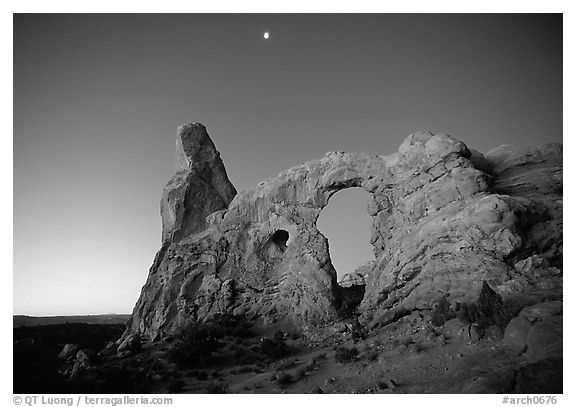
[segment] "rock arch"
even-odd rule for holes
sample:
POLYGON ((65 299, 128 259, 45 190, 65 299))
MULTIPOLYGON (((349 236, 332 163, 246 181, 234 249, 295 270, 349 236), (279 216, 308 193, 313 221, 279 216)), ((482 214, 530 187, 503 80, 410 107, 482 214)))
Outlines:
MULTIPOLYGON (((486 281, 501 293, 513 290, 522 276, 513 274, 510 265, 530 255, 556 256, 561 247, 561 236, 552 234, 546 248, 537 246, 540 238, 529 239, 526 230, 531 211, 546 211, 538 187, 530 187, 531 195, 508 186, 505 175, 511 173, 500 151, 493 161, 470 151, 464 143, 446 135, 415 133, 407 138, 396 153, 389 156, 337 152, 293 168, 259 184, 256 188, 236 194, 227 177, 219 155, 201 124, 181 126, 178 131, 177 152, 179 170, 166 188, 162 200, 168 212, 163 218, 163 245, 156 257, 131 318, 127 332, 135 331, 152 338, 160 338, 188 320, 205 320, 217 313, 228 313, 261 319, 265 323, 287 318, 296 321, 302 326, 331 323, 338 314, 343 295, 329 257, 327 240, 316 228, 317 217, 335 192, 351 187, 361 187, 373 197, 368 213, 373 217, 371 240, 376 258, 367 273, 365 291, 360 308, 362 320, 372 326, 389 322, 411 310, 429 308, 437 298, 447 298, 451 302, 474 301, 486 281), (271 255, 265 249, 279 229, 290 236, 279 255, 271 255), (189 192, 201 184, 208 193, 194 195, 189 192), (199 150, 194 144, 198 138, 205 141, 199 150), (203 209, 199 211, 183 210, 194 207, 203 209)), ((563 150, 556 145, 542 150, 518 153, 523 172, 532 170, 525 164, 541 158, 553 163, 542 177, 557 176, 563 150)), ((561 217, 556 204, 552 213, 556 223, 561 217)))

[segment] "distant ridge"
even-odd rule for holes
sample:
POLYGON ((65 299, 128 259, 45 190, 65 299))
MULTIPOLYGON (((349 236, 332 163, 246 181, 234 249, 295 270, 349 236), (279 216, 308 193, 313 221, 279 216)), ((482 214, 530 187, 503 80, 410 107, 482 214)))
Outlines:
POLYGON ((103 324, 125 324, 131 315, 127 314, 103 314, 101 315, 85 315, 63 316, 52 316, 38 317, 23 315, 13 315, 13 328, 62 324, 71 323, 103 324))

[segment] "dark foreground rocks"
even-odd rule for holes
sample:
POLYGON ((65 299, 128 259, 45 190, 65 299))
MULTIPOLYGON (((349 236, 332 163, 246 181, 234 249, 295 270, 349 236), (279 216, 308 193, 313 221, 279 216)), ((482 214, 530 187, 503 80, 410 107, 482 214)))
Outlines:
MULTIPOLYGON (((191 323, 163 341, 154 343, 144 341, 130 350, 120 349, 115 341, 103 341, 94 348, 87 348, 84 339, 80 344, 81 349, 66 360, 56 357, 61 349, 52 346, 53 353, 46 353, 54 362, 52 371, 31 370, 27 381, 21 374, 15 375, 15 392, 34 393, 49 386, 49 393, 348 393, 562 393, 562 353, 548 352, 535 358, 529 352, 531 341, 520 355, 508 346, 507 334, 499 326, 474 323, 455 317, 439 324, 434 312, 425 310, 410 313, 383 327, 368 331, 347 319, 335 324, 330 331, 325 328, 304 332, 297 327, 266 326, 243 318, 220 314, 208 322, 191 323), (478 336, 475 329, 482 330, 478 336)), ((532 307, 522 314, 537 326, 548 317, 541 318, 554 306, 549 305, 545 312, 542 307, 532 307)), ((24 343, 29 354, 36 342, 32 337, 15 345, 15 360, 22 368, 24 343)), ((64 325, 59 335, 70 342, 64 325)), ((78 339, 84 337, 75 330, 67 333, 78 339)), ((546 315, 552 318, 558 315, 555 311, 546 315)))

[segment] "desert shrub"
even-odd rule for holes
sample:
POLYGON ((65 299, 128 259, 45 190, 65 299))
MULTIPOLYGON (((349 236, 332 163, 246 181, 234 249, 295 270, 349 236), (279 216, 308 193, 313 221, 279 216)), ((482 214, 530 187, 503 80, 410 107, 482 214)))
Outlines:
POLYGON ((339 315, 344 319, 352 317, 356 314, 358 305, 360 304, 364 296, 365 290, 365 286, 361 285, 355 285, 357 286, 345 287, 341 287, 340 289, 342 296, 340 301, 340 305, 338 311, 339 315))
POLYGON ((254 335, 252 328, 252 323, 246 319, 243 315, 235 316, 237 315, 219 313, 214 315, 210 321, 210 323, 220 328, 223 335, 239 338, 246 338, 254 335))
POLYGON ((372 362, 377 360, 380 353, 375 350, 370 350, 366 352, 365 356, 366 360, 370 361, 372 362))
POLYGON ((184 387, 185 384, 184 381, 180 380, 175 380, 168 385, 167 389, 169 393, 175 393, 181 391, 184 387))
POLYGON ((292 380, 292 376, 288 373, 286 372, 282 372, 276 375, 276 383, 280 385, 282 385, 289 384, 292 380))
POLYGON ((228 392, 228 387, 226 384, 220 383, 211 383, 207 388, 207 393, 210 394, 224 394, 228 392))
POLYGON ((272 338, 262 338, 260 342, 258 351, 265 356, 272 359, 277 359, 285 356, 289 353, 289 349, 284 339, 284 335, 281 331, 277 331, 272 338))
POLYGON ((359 353, 357 348, 353 347, 349 348, 342 346, 336 349, 335 360, 340 363, 348 363, 354 361, 357 357, 359 353))
POLYGON ((478 325, 485 328, 494 325, 504 328, 508 322, 504 308, 502 297, 497 293, 484 280, 481 292, 478 299, 478 320, 477 318, 478 325))
POLYGON ((495 292, 485 281, 483 284, 477 303, 458 303, 455 305, 456 317, 465 324, 470 324, 475 323, 484 328, 492 325, 505 327, 508 321, 504 308, 503 301, 500 295, 495 292))
POLYGON ((235 356, 238 360, 238 364, 243 365, 249 365, 254 364, 260 362, 261 358, 260 355, 256 354, 246 354, 245 352, 241 352, 240 354, 236 353, 235 356))
POLYGON ((252 372, 255 369, 251 366, 243 366, 238 369, 238 373, 240 374, 252 372))
POLYGON ((297 361, 293 359, 290 359, 280 364, 278 367, 279 370, 285 370, 295 366, 297 363, 297 361))
POLYGON ((351 336, 354 342, 358 342, 357 341, 366 339, 367 335, 367 334, 365 330, 360 324, 357 320, 355 320, 352 325, 351 334, 351 336))
POLYGON ((411 344, 413 343, 413 339, 411 337, 407 336, 403 337, 398 340, 398 344, 403 346, 407 347, 411 344))
MULTIPOLYGON (((92 378, 89 381, 97 384, 97 388, 89 390, 86 388, 80 391, 80 387, 74 390, 70 389, 70 392, 76 392, 112 393, 145 393, 149 392, 150 380, 146 376, 146 372, 133 371, 125 367, 112 367, 110 368, 98 370, 98 376, 96 379, 92 378)), ((85 385, 90 383, 83 382, 85 385)))
POLYGON ((298 369, 297 369, 294 374, 294 380, 299 380, 303 379, 306 375, 306 368, 302 367, 298 369))
POLYGON ((452 311, 449 303, 446 297, 442 297, 440 300, 433 304, 432 318, 431 321, 432 325, 438 327, 443 326, 446 321, 454 317, 454 313, 452 311))
POLYGON ((224 345, 222 329, 217 325, 210 323, 190 323, 183 327, 176 336, 176 340, 172 348, 169 350, 167 355, 169 360, 185 366, 203 365, 209 360, 212 353, 224 345))
POLYGON ((381 390, 384 390, 388 388, 388 384, 387 383, 383 381, 379 381, 378 383, 377 381, 377 388, 381 390))
POLYGON ((321 353, 317 355, 312 359, 316 362, 320 361, 321 360, 326 358, 326 353, 321 353))
POLYGON ((414 353, 419 353, 425 349, 423 345, 418 343, 413 343, 410 347, 410 351, 412 351, 414 353))
POLYGON ((208 376, 207 372, 202 370, 198 370, 200 371, 196 371, 196 374, 193 376, 197 379, 201 381, 206 380, 207 380, 208 376))
POLYGON ((305 367, 307 371, 309 371, 314 370, 317 366, 317 362, 314 360, 310 360, 306 365, 305 367))
POLYGON ((470 324, 474 322, 478 319, 478 309, 477 305, 473 303, 469 304, 465 303, 457 303, 455 307, 456 312, 456 316, 462 323, 466 324, 470 324))
POLYGON ((380 380, 377 384, 378 389, 382 390, 389 389, 389 388, 392 389, 397 387, 398 386, 397 382, 391 379, 380 380))

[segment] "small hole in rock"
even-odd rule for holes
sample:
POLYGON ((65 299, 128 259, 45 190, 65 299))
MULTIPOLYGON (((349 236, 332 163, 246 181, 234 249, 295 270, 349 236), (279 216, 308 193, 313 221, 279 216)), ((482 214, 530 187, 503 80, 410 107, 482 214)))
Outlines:
POLYGON ((278 246, 282 251, 285 251, 287 247, 287 243, 289 239, 289 233, 285 230, 279 229, 273 234, 272 238, 272 242, 278 246))

